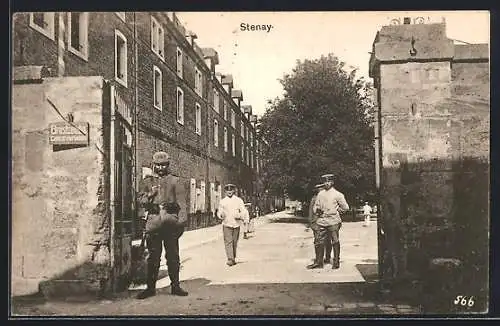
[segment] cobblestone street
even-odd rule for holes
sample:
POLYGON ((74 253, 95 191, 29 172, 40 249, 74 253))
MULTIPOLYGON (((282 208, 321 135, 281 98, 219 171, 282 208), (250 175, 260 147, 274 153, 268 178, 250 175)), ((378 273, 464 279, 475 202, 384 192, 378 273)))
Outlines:
POLYGON ((418 308, 404 301, 379 297, 377 289, 377 259, 376 222, 367 227, 363 227, 363 222, 344 222, 340 234, 342 246, 340 270, 332 270, 329 263, 324 269, 308 270, 304 268, 313 258, 312 234, 301 221, 286 213, 278 213, 257 219, 256 229, 249 239, 240 239, 237 265, 230 267, 226 266, 224 249, 221 236, 210 242, 190 247, 181 252, 182 268, 181 272, 182 286, 191 293, 182 298, 169 295, 169 277, 158 280, 158 296, 144 300, 135 300, 135 296, 144 286, 137 286, 113 299, 85 302, 56 301, 46 302, 18 302, 14 306, 14 312, 19 314, 92 315, 163 315, 167 316, 182 315, 313 315, 414 314, 419 312, 418 308))

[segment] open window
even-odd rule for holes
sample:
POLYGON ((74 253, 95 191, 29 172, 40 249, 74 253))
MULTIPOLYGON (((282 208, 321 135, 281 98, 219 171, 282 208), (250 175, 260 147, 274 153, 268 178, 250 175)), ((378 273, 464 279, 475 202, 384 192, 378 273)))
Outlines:
POLYGON ((160 23, 152 16, 151 17, 151 47, 152 51, 156 54, 162 59, 164 59, 164 30, 160 23))
POLYGON ((162 73, 160 69, 156 66, 153 66, 153 74, 154 82, 153 80, 154 88, 154 107, 160 110, 162 110, 162 73))
POLYGON ((115 12, 115 13, 121 20, 125 22, 126 20, 126 16, 125 12, 115 12))
POLYGON ((30 13, 29 20, 29 26, 42 34, 53 40, 55 39, 54 28, 54 13, 49 13, 38 12, 34 13, 30 13))
POLYGON ((201 97, 203 97, 202 91, 203 85, 203 76, 201 71, 196 67, 195 68, 195 92, 201 97))
POLYGON ((201 135, 201 108, 200 104, 196 103, 195 106, 195 128, 196 134, 201 135))
POLYGON ((224 151, 227 152, 228 150, 228 131, 226 126, 224 126, 224 151))
POLYGON ((236 128, 236 112, 232 110, 231 111, 231 126, 234 128, 236 128))
POLYGON ((115 79, 121 84, 127 88, 127 81, 128 77, 127 68, 127 40, 123 34, 119 31, 115 29, 115 79))
POLYGON ((233 131, 232 136, 232 156, 235 157, 236 155, 236 150, 235 143, 236 145, 235 140, 235 135, 233 131))
POLYGON ((184 94, 181 88, 177 87, 177 95, 176 93, 177 101, 177 122, 181 124, 182 126, 184 123, 184 94))
POLYGON ((179 48, 178 47, 176 52, 177 54, 176 60, 177 74, 180 78, 183 78, 183 53, 181 49, 179 48))
POLYGON ((219 94, 217 90, 217 89, 214 88, 213 91, 213 98, 214 104, 213 102, 214 108, 214 109, 218 114, 219 112, 219 94))
POLYGON ((68 15, 67 38, 68 36, 68 50, 79 57, 87 61, 88 59, 88 18, 89 14, 86 12, 69 12, 68 15))
POLYGON ((218 147, 219 134, 219 130, 218 128, 219 124, 217 119, 214 119, 214 146, 217 147, 218 147))

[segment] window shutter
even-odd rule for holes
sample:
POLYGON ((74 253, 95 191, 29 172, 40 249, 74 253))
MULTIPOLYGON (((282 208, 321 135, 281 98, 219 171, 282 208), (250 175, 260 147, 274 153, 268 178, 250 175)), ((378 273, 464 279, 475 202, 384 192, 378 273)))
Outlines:
POLYGON ((159 53, 162 58, 164 57, 164 37, 163 28, 159 28, 158 31, 158 35, 159 53))
POLYGON ((201 212, 205 212, 205 206, 206 190, 205 181, 201 181, 200 188, 200 204, 199 209, 200 207, 201 212))
POLYGON ((191 178, 190 183, 190 213, 195 213, 196 211, 196 180, 193 178, 191 178))
POLYGON ((215 203, 216 204, 215 200, 216 198, 215 189, 215 185, 212 181, 210 184, 210 210, 211 212, 215 212, 216 207, 215 203))

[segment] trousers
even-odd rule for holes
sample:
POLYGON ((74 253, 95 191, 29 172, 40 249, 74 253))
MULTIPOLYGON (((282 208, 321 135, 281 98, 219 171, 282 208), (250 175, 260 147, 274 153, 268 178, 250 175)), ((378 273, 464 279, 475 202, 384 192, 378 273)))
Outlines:
POLYGON ((339 231, 341 227, 342 223, 337 223, 333 225, 323 226, 314 223, 311 227, 313 229, 314 237, 314 244, 316 255, 316 260, 319 264, 323 260, 323 256, 326 248, 326 258, 330 258, 332 250, 333 248, 334 260, 334 264, 338 264, 340 254, 340 250, 339 231))
POLYGON ((228 260, 235 260, 237 251, 237 247, 240 231, 240 227, 233 228, 223 225, 223 235, 226 254, 228 260))
POLYGON ((153 289, 156 287, 156 282, 158 278, 162 249, 162 244, 165 250, 165 256, 167 264, 169 278, 173 287, 179 286, 179 271, 180 267, 179 244, 179 239, 182 235, 184 231, 184 226, 170 226, 163 228, 156 232, 151 232, 146 235, 146 245, 148 250, 147 263, 147 271, 146 280, 148 288, 153 289))
POLYGON ((322 226, 315 224, 314 229, 314 231, 313 229, 315 235, 314 242, 315 245, 323 244, 326 242, 324 241, 329 241, 333 244, 339 243, 339 231, 341 227, 342 223, 337 223, 337 224, 326 226, 322 226))
POLYGON ((320 242, 321 243, 322 243, 324 247, 325 251, 325 260, 329 260, 331 258, 332 248, 332 244, 331 237, 326 237, 322 235, 319 231, 320 226, 316 225, 318 224, 313 223, 311 226, 312 232, 313 230, 314 244, 316 248, 320 242), (321 242, 322 240, 323 238, 323 242, 321 242))

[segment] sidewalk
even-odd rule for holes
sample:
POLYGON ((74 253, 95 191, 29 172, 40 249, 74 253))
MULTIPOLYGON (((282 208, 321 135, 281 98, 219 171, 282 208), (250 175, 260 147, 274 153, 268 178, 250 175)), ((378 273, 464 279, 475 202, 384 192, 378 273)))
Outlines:
MULTIPOLYGON (((185 258, 185 251, 217 240, 222 238, 223 235, 222 230, 222 225, 219 224, 214 226, 193 230, 184 232, 179 241, 179 249, 181 256, 185 258)), ((253 220, 255 229, 262 225, 267 223, 274 218, 287 214, 286 212, 282 211, 280 212, 272 213, 258 217, 253 220)), ((166 270, 166 266, 165 253, 163 248, 160 265, 160 270, 166 270)), ((137 246, 140 244, 140 240, 136 240, 132 242, 132 246, 137 246)))

